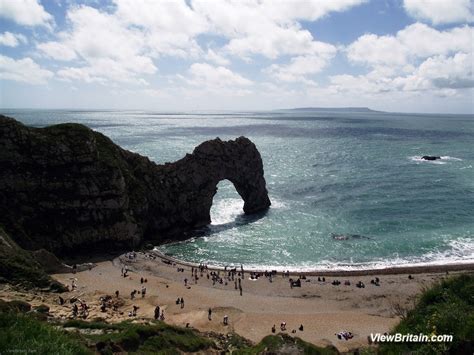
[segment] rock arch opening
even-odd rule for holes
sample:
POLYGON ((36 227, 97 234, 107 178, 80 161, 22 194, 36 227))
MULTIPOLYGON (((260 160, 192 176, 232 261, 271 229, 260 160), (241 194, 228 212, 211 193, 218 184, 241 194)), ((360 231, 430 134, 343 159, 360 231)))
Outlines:
POLYGON ((216 187, 216 194, 214 195, 210 212, 211 225, 222 225, 234 222, 239 218, 237 217, 244 215, 244 202, 242 198, 238 193, 233 183, 226 179, 219 181, 216 187))

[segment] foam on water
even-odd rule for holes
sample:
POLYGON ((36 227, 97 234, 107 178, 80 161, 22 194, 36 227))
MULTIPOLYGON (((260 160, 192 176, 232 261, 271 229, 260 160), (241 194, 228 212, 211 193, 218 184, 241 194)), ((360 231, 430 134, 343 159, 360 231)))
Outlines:
POLYGON ((427 163, 432 164, 443 165, 447 163, 449 161, 462 161, 462 159, 454 157, 448 156, 440 156, 440 159, 436 160, 428 160, 422 159, 422 156, 410 156, 409 159, 418 163, 427 163))
MULTIPOLYGON (((474 240, 470 238, 460 238, 447 242, 447 249, 434 252, 429 252, 422 255, 408 258, 402 258, 395 255, 389 259, 375 259, 370 262, 359 263, 355 262, 337 262, 330 260, 322 260, 317 263, 311 263, 305 262, 298 266, 292 265, 270 264, 244 264, 246 270, 270 270, 300 272, 329 271, 374 270, 381 270, 389 268, 403 267, 430 266, 474 263, 474 240)), ((199 260, 211 266, 223 267, 230 263, 214 262, 209 262, 206 260, 199 260)), ((274 251, 273 253, 276 258, 292 255, 287 251, 278 252, 274 251)), ((163 253, 166 251, 157 246, 155 249, 163 253)), ((198 248, 197 255, 201 254, 198 248)), ((190 261, 199 262, 196 259, 190 261)), ((240 265, 238 262, 234 265, 240 265)))
POLYGON ((243 210, 243 200, 240 198, 227 198, 225 199, 221 199, 215 202, 211 208, 211 225, 215 226, 229 223, 235 221, 238 216, 244 213, 243 210))

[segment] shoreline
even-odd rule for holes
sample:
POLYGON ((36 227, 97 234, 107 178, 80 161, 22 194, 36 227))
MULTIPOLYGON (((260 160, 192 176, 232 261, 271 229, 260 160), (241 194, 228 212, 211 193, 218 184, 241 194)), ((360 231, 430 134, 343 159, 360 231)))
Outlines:
MULTIPOLYGON (((297 337, 319 346, 333 345, 341 352, 353 351, 369 345, 367 338, 370 334, 388 332, 399 322, 400 316, 396 309, 411 309, 421 292, 435 283, 447 278, 446 270, 467 269, 466 265, 443 266, 437 269, 407 269, 413 274, 421 272, 410 279, 398 268, 390 271, 398 274, 382 274, 383 270, 373 270, 381 280, 379 284, 370 283, 373 277, 366 270, 362 274, 334 273, 306 273, 299 286, 290 285, 288 277, 283 276, 251 278, 250 270, 244 268, 245 275, 236 275, 235 279, 221 268, 191 269, 198 264, 176 261, 155 251, 150 250, 124 254, 107 260, 97 261, 96 267, 80 269, 76 272, 56 273, 51 276, 65 285, 76 284, 63 297, 69 299, 79 298, 89 306, 88 319, 100 318, 109 324, 129 320, 136 322, 146 322, 154 318, 154 310, 157 305, 165 312, 165 323, 182 327, 190 327, 203 332, 212 332, 224 335, 234 332, 255 343, 272 333, 271 327, 285 322, 288 328, 280 332, 297 337), (107 295, 118 299, 120 304, 118 309, 101 310, 101 298, 107 295), (351 340, 338 339, 337 332, 348 331, 355 335, 351 340), (132 297, 132 292, 146 286, 146 296, 132 297), (184 307, 176 303, 177 297, 186 299, 184 307), (137 316, 129 316, 134 307, 139 310, 137 316), (229 316, 229 325, 224 325, 222 321, 224 316, 229 316), (208 309, 212 309, 212 320, 208 318, 208 309), (326 275, 326 280, 318 280, 318 276, 326 275), (214 283, 214 278, 215 274, 221 280, 214 283), (304 324, 304 331, 298 331, 299 326, 304 324), (357 284, 361 282, 366 285, 361 288, 357 284), (123 275, 124 268, 128 270, 127 275, 123 275), (237 286, 237 282, 242 285, 241 291, 237 286), (338 278, 341 283, 333 284, 338 278)), ((10 288, 0 289, 0 298, 9 300, 22 299, 36 306, 46 303, 50 308, 50 315, 59 320, 76 319, 71 314, 71 302, 59 305, 56 294, 23 294, 10 288)), ((303 274, 289 272, 293 278, 303 274)), ((473 274, 472 267, 466 272, 473 274)))
MULTIPOLYGON (((459 271, 474 271, 474 262, 466 263, 433 264, 423 265, 408 265, 392 266, 384 268, 375 268, 344 270, 318 269, 310 270, 303 270, 287 269, 291 274, 295 274, 309 276, 354 276, 377 275, 390 275, 411 274, 434 273, 439 273, 459 271)), ((200 264, 192 262, 181 260, 165 254, 158 249, 154 248, 148 252, 153 254, 162 260, 169 261, 177 265, 191 267, 199 267, 200 264)), ((262 273, 273 270, 271 268, 267 269, 251 268, 247 269, 244 267, 244 271, 251 272, 262 273)), ((222 271, 225 267, 214 265, 206 264, 209 270, 222 271)), ((276 275, 282 275, 287 271, 276 270, 276 275)), ((239 265, 229 265, 229 267, 236 267, 239 271, 239 265)))

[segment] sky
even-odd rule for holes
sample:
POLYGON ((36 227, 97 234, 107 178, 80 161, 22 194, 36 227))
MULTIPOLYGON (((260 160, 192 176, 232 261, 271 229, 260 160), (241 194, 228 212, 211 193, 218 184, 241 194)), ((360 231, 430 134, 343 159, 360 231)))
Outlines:
POLYGON ((376 110, 401 112, 452 113, 474 114, 473 6, 469 0, 137 0, 0 0, 0 108, 132 109, 165 111, 224 110, 250 111, 299 107, 369 107, 376 110))

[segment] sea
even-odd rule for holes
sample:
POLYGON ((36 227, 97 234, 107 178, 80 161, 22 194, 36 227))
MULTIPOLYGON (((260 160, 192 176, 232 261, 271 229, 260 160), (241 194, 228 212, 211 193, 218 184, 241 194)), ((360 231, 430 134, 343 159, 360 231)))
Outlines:
POLYGON ((248 112, 191 112, 40 110, 0 109, 0 113, 13 117, 26 124, 37 127, 66 122, 82 123, 108 136, 123 148, 145 155, 158 164, 179 160, 201 142, 218 137, 225 140, 246 136, 255 143, 263 159, 266 183, 272 205, 268 212, 250 216, 243 215, 243 202, 230 181, 221 181, 213 201, 210 225, 194 232, 189 240, 156 246, 161 252, 183 260, 219 266, 245 265, 246 269, 291 270, 344 270, 416 265, 467 263, 474 262, 474 115, 386 113, 382 112, 287 110, 248 112), (426 161, 420 158, 424 155, 441 156, 440 160, 426 161))

